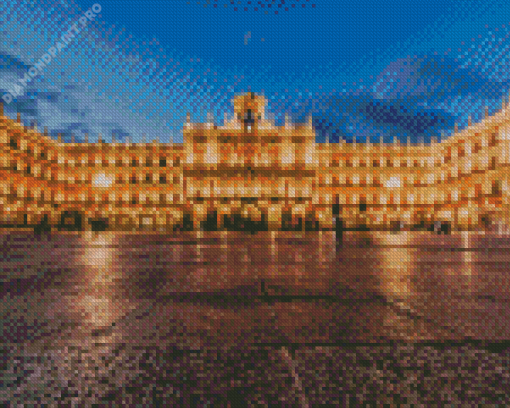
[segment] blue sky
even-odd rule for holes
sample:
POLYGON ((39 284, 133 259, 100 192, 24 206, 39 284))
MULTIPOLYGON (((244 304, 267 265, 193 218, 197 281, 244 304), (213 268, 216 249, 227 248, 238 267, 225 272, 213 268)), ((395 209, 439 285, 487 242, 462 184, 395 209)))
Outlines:
MULTIPOLYGON (((71 133, 80 141, 86 132, 93 142, 100 134, 109 141, 113 132, 117 140, 140 140, 145 132, 147 140, 182 142, 182 125, 189 110, 195 122, 205 121, 207 111, 212 111, 218 123, 222 122, 224 113, 233 114, 232 96, 251 90, 268 98, 267 115, 281 125, 286 112, 298 123, 310 114, 317 132, 317 141, 332 140, 389 140, 391 136, 404 140, 449 135, 457 122, 462 129, 471 114, 474 121, 480 120, 486 104, 492 113, 509 94, 510 5, 501 0, 384 1, 360 0, 353 2, 322 0, 146 0, 142 3, 132 0, 100 0, 101 12, 24 88, 22 93, 3 108, 13 119, 18 111, 28 125, 35 119, 39 127, 47 126, 53 136, 60 132, 69 141, 71 133)), ((0 96, 11 90, 27 72, 95 2, 81 0, 5 0, 0 7, 0 96)))

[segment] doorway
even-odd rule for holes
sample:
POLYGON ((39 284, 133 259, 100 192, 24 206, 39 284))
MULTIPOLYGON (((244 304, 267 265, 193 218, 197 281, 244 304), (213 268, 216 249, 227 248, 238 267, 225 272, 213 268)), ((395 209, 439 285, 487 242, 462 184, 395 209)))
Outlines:
POLYGON ((105 218, 97 218, 93 219, 90 219, 89 222, 91 226, 91 228, 93 232, 106 231, 108 227, 108 220, 105 218))
POLYGON ((60 230, 73 231, 79 231, 83 230, 83 216, 80 212, 76 211, 64 211, 61 215, 60 219, 59 228, 60 230))

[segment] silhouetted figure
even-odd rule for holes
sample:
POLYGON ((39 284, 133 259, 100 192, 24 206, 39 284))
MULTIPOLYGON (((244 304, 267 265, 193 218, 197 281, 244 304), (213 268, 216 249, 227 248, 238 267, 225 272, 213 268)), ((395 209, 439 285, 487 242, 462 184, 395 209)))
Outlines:
POLYGON ((343 242, 343 233, 345 228, 343 220, 342 221, 339 217, 335 217, 335 226, 336 240, 337 246, 342 246, 343 242))

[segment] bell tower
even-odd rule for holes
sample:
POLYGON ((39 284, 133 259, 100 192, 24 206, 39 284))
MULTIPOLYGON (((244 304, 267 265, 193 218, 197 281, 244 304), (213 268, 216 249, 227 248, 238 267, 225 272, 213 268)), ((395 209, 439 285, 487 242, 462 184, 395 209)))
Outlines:
POLYGON ((235 117, 241 124, 244 131, 248 132, 252 132, 258 128, 260 124, 264 119, 264 114, 266 101, 263 96, 256 95, 252 92, 235 97, 234 102, 234 109, 235 117))

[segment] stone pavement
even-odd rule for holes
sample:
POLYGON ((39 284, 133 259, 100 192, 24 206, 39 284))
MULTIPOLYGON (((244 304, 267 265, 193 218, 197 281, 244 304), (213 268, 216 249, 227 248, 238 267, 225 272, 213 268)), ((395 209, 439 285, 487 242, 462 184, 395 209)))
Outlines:
POLYGON ((162 235, 99 235, 55 234, 41 238, 22 232, 2 235, 0 254, 1 337, 0 404, 20 404, 130 406, 300 406, 378 406, 382 404, 428 406, 509 404, 509 352, 506 348, 508 311, 507 237, 484 235, 470 237, 392 234, 348 235, 341 249, 330 236, 281 234, 277 236, 232 234, 170 237, 162 235))

